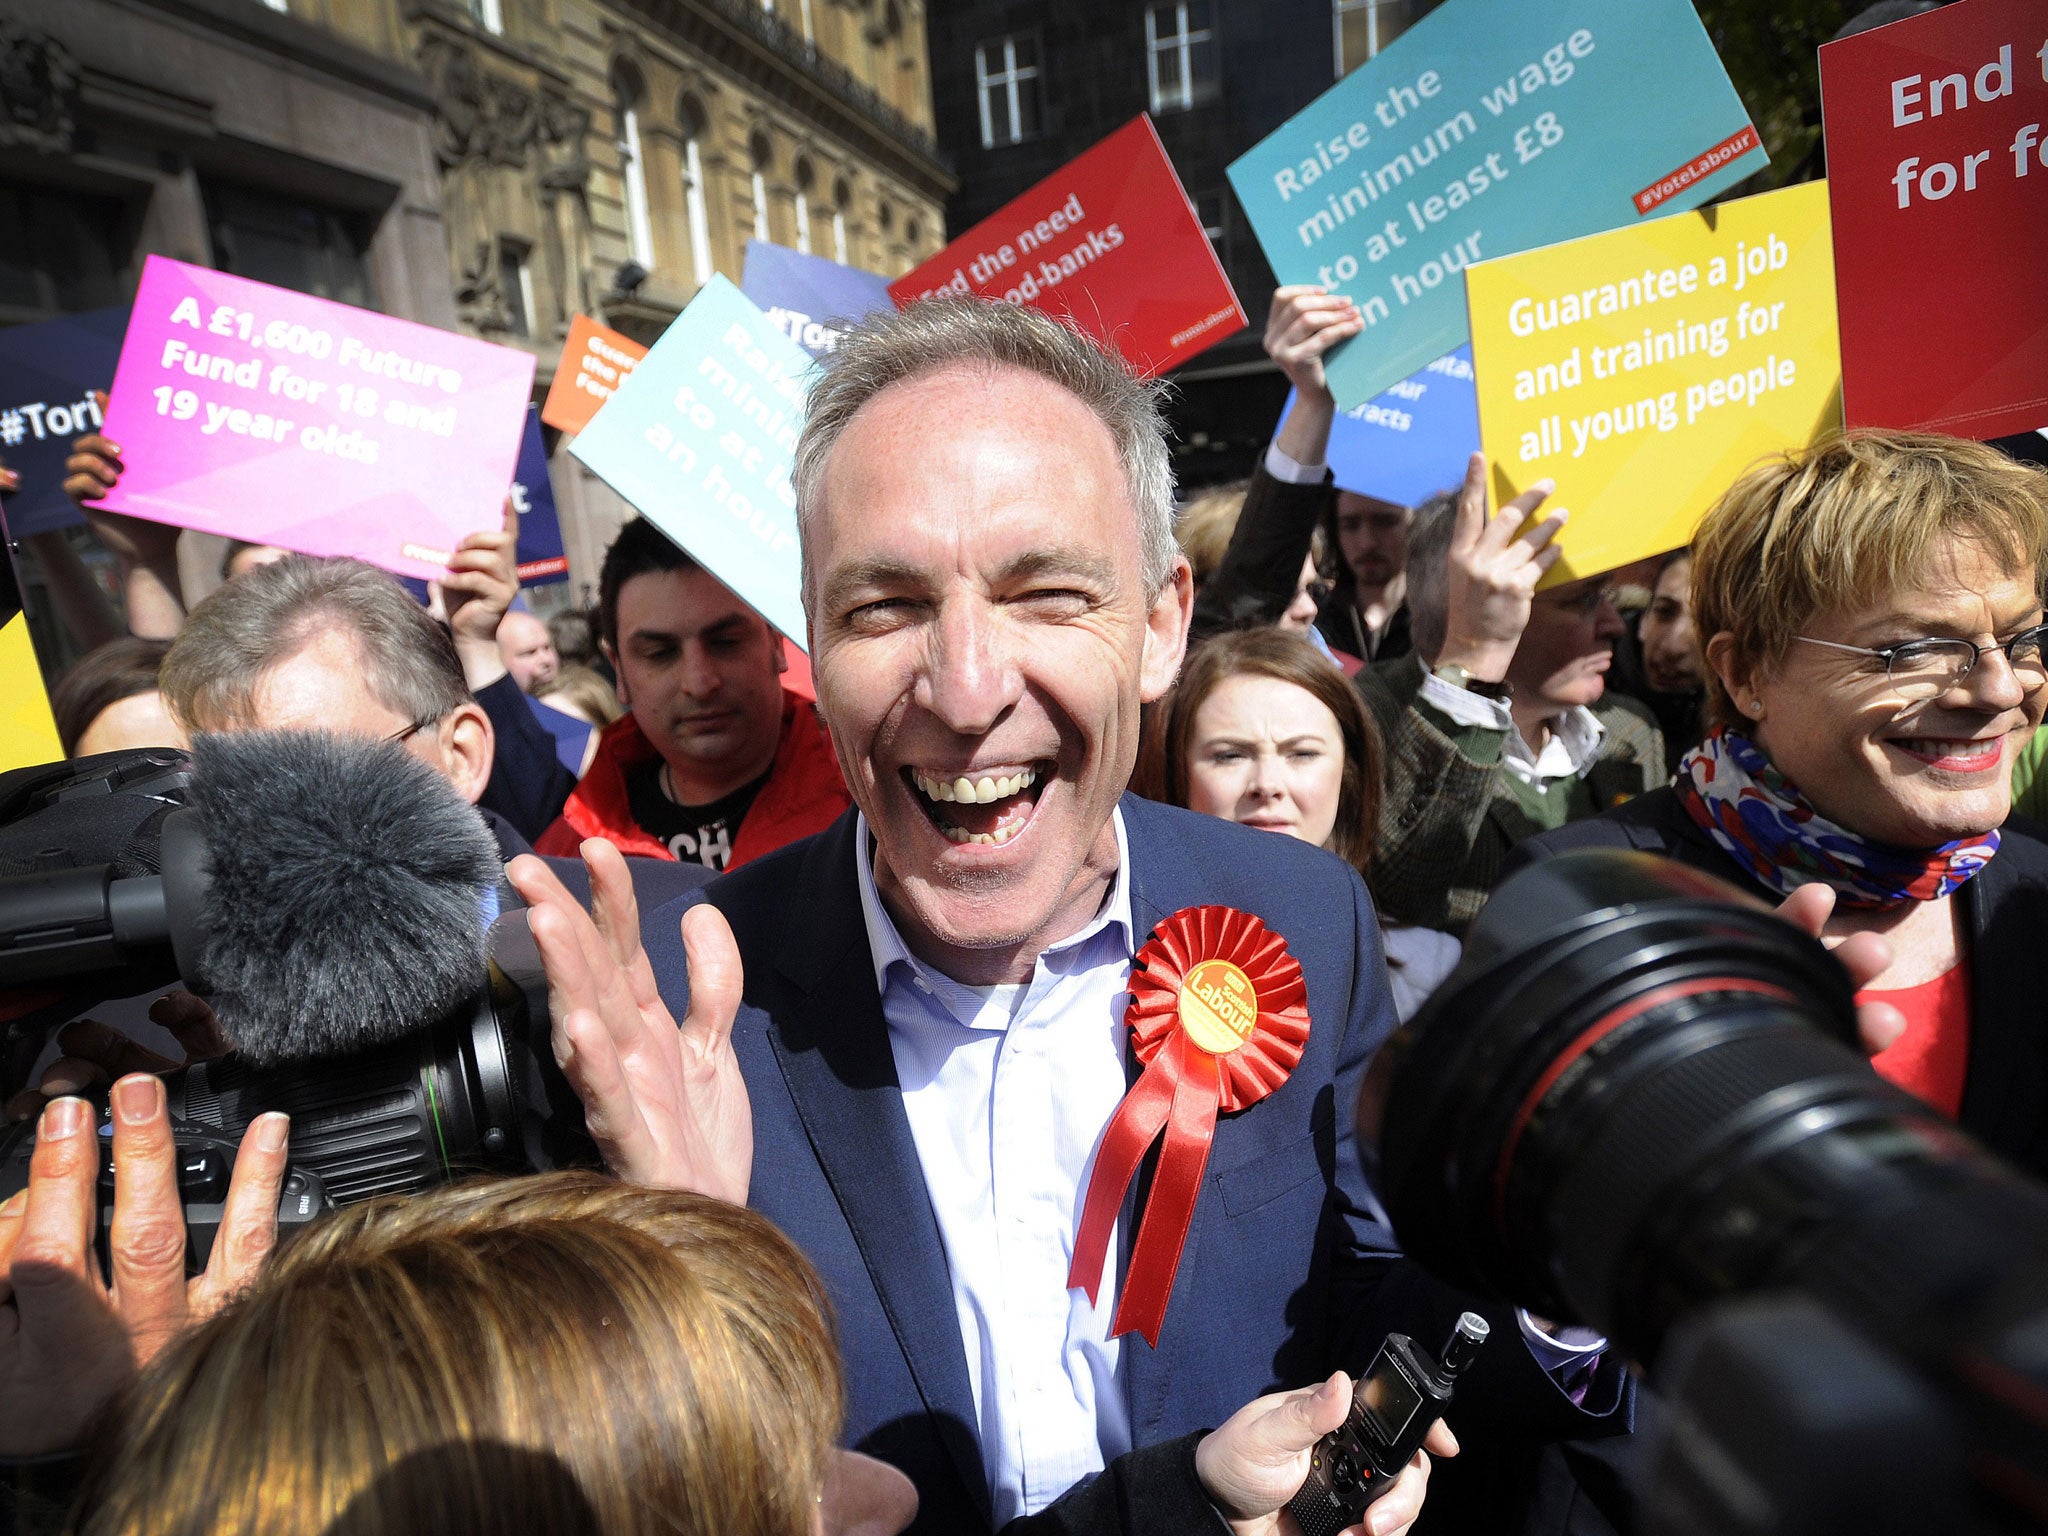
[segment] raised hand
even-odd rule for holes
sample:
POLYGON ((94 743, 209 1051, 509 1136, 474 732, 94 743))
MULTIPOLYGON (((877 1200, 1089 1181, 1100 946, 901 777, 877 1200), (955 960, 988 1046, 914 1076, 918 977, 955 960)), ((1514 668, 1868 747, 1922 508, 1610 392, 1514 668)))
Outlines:
POLYGON ((287 1161, 288 1123, 283 1114, 267 1114, 254 1121, 242 1140, 208 1270, 194 1279, 185 1274, 186 1236, 177 1183, 176 1154, 162 1084, 151 1075, 126 1076, 112 1088, 115 1195, 109 1243, 110 1284, 93 1254, 99 1147, 92 1108, 80 1098, 58 1098, 43 1112, 27 1188, 0 1207, 0 1455, 24 1457, 72 1449, 103 1404, 181 1330, 207 1317, 254 1279, 275 1243, 277 1203, 287 1161))
POLYGON ((502 528, 475 532, 465 537, 449 561, 448 573, 438 581, 451 631, 470 691, 477 692, 506 674, 497 644, 496 631, 519 591, 517 569, 518 514, 509 495, 504 503, 502 528))
MULTIPOLYGON (((1306 1480, 1314 1444, 1344 1423, 1354 1392, 1350 1376, 1338 1371, 1317 1388, 1261 1396, 1198 1443, 1195 1469, 1205 1492, 1237 1536, 1274 1536, 1297 1529, 1292 1518, 1281 1513, 1306 1480)), ((1420 1450, 1391 1487, 1369 1507, 1362 1523, 1350 1529, 1371 1536, 1402 1536, 1421 1513, 1429 1472, 1429 1456, 1420 1450)), ((1432 1426, 1424 1445, 1441 1456, 1455 1456, 1459 1445, 1441 1419, 1432 1426)))
POLYGON ((548 979, 555 1057, 584 1105, 587 1127, 611 1170, 634 1183, 689 1190, 744 1205, 750 1184, 753 1147, 751 1107, 730 1038, 743 987, 738 947, 722 914, 708 904, 691 907, 680 923, 689 971, 690 1007, 679 1027, 659 995, 640 937, 637 904, 624 858, 608 841, 590 838, 580 848, 591 878, 593 921, 540 858, 522 855, 508 866, 508 877, 531 908, 529 921, 548 979))
POLYGON ((1445 644, 1433 664, 1457 663, 1477 678, 1491 683, 1504 679, 1530 615, 1537 584, 1563 552, 1553 541, 1566 519, 1560 512, 1522 533, 1518 532, 1555 487, 1541 479, 1489 518, 1486 512, 1485 457, 1475 452, 1470 459, 1455 511, 1456 521, 1447 563, 1447 619, 1445 644))
POLYGON ((1262 345, 1303 398, 1329 395, 1323 360, 1324 355, 1338 343, 1361 332, 1363 320, 1353 300, 1312 285, 1288 285, 1274 291, 1262 345))

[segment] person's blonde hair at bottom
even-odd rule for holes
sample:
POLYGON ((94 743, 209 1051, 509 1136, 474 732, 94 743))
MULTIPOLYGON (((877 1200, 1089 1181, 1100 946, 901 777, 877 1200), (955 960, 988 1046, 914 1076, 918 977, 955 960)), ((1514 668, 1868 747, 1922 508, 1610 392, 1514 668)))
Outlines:
POLYGON ((285 1250, 250 1292, 166 1350, 116 1408, 73 1529, 85 1536, 470 1536, 640 1536, 809 1536, 843 1411, 842 1379, 825 1296, 813 1269, 771 1222, 747 1210, 699 1196, 631 1187, 589 1172, 477 1183, 340 1210, 285 1250))

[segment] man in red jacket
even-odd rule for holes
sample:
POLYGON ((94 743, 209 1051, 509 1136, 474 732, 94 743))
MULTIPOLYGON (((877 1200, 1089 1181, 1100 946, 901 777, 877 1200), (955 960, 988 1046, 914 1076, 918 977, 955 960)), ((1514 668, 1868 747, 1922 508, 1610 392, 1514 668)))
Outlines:
POLYGON ((618 676, 618 694, 630 712, 604 731, 594 760, 557 819, 535 844, 540 853, 573 853, 584 837, 606 837, 624 851, 728 870, 829 825, 850 804, 833 751, 811 705, 782 689, 783 641, 761 617, 650 524, 637 519, 627 524, 607 553, 600 576, 600 641, 618 676))

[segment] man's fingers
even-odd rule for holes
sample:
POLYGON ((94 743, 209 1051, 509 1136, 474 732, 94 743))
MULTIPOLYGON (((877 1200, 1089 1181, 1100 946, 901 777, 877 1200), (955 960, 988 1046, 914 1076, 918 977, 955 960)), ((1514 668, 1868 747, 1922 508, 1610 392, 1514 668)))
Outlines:
POLYGON ((39 1312, 52 1321, 61 1321, 84 1289, 97 1289, 97 1277, 88 1271, 88 1256, 95 1220, 95 1184, 100 1154, 91 1107, 82 1099, 66 1097, 53 1101, 43 1112, 31 1161, 28 1195, 9 1267, 11 1288, 25 1327, 35 1322, 39 1312))
POLYGON ((1475 452, 1469 456, 1464 480, 1457 498, 1452 544, 1452 551, 1471 550, 1484 534, 1487 523, 1485 479, 1485 459, 1483 453, 1475 452))
POLYGON ((183 1322, 186 1288, 186 1231, 176 1173, 177 1156, 161 1081, 149 1074, 125 1075, 111 1090, 115 1195, 109 1246, 109 1271, 120 1308, 137 1338, 138 1354, 145 1358, 183 1322))
POLYGON ((610 1171, 626 1180, 644 1180, 661 1162, 657 1148, 626 1075, 620 1055, 603 1020, 593 1010, 579 1009, 562 1018, 555 1028, 555 1050, 558 1063, 584 1107, 586 1127, 610 1171))
POLYGON ((64 1056, 99 1069, 106 1074, 99 1080, 103 1083, 131 1073, 160 1073, 174 1070, 182 1064, 146 1048, 130 1037, 95 1019, 81 1019, 68 1024, 58 1034, 58 1046, 64 1056))
POLYGON ((1833 888, 1825 883, 1816 881, 1799 886, 1778 905, 1777 915, 1810 936, 1819 938, 1834 909, 1836 898, 1833 888))
POLYGON ((276 1244, 278 1204, 288 1163, 289 1121, 285 1114, 273 1112, 258 1117, 245 1132, 239 1147, 226 1202, 202 1285, 194 1288, 194 1303, 187 1321, 199 1322, 253 1282, 276 1244))
POLYGON ((188 1061, 211 1060, 230 1053, 234 1046, 210 1005, 194 994, 181 990, 174 990, 157 999, 149 1008, 149 1017, 177 1039, 186 1052, 188 1061))
POLYGON ((1902 1011, 1890 1003, 1867 1001, 1858 1004, 1856 1012, 1859 1040, 1866 1053, 1875 1056, 1895 1045, 1908 1029, 1908 1020, 1902 1011))
POLYGON ((736 941, 724 914, 708 903, 700 903, 683 914, 681 932, 688 967, 690 1006, 682 1027, 686 1035, 696 1038, 705 1046, 714 1046, 728 1040, 743 993, 743 966, 736 941))
POLYGON ((1368 1536, 1403 1536, 1420 1515, 1426 1494, 1430 1460, 1425 1452, 1418 1451, 1407 1467, 1403 1469, 1390 1489, 1369 1506, 1362 1527, 1368 1536))
POLYGON ((512 494, 508 492, 503 503, 502 532, 511 537, 515 542, 520 529, 519 514, 512 494))
POLYGON ((1460 1446, 1453 1432, 1446 1421, 1440 1418, 1434 1422, 1425 1438, 1424 1449, 1435 1455, 1446 1457, 1454 1457, 1459 1454, 1460 1446))
POLYGON ((611 957, 624 969, 642 956, 637 899, 623 854, 606 838, 587 838, 578 848, 591 880, 593 917, 611 957))

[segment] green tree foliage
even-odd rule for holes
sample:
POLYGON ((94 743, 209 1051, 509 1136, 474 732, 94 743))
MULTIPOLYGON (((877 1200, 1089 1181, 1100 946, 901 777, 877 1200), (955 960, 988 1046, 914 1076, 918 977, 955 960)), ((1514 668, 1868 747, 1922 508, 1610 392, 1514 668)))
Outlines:
POLYGON ((1821 132, 1818 48, 1867 5, 1868 0, 1695 0, 1696 8, 1770 155, 1771 166, 1745 182, 1742 194, 1768 190, 1823 174, 1818 148, 1821 132))

